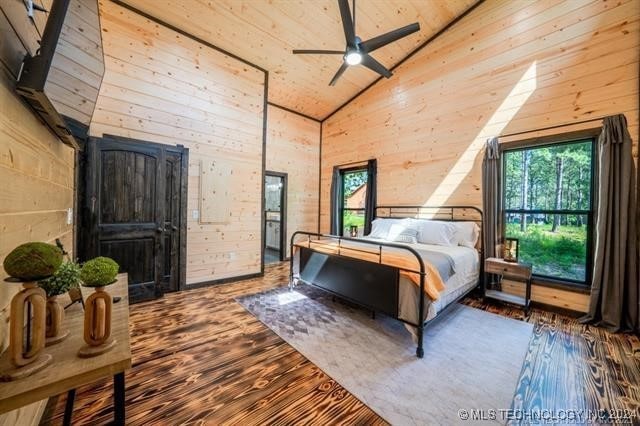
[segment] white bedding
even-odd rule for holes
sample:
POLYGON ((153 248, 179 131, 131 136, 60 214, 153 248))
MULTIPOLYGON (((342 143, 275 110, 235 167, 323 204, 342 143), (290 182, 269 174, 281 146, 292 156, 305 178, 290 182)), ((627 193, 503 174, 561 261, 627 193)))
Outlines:
MULTIPOLYGON (((445 283, 445 289, 440 295, 439 299, 434 302, 425 296, 425 305, 426 309, 424 321, 434 318, 438 312, 448 305, 462 294, 476 286, 479 280, 480 260, 478 251, 464 246, 446 246, 423 244, 402 244, 413 248, 420 252, 426 250, 439 252, 450 255, 454 262, 455 273, 445 283)), ((401 277, 399 297, 399 317, 405 320, 417 323, 419 301, 418 296, 418 288, 405 277, 401 277)))
POLYGON ((455 269, 456 273, 445 282, 445 290, 440 294, 440 298, 436 301, 431 303, 427 315, 426 320, 432 319, 444 307, 468 290, 478 285, 480 266, 479 254, 477 250, 461 246, 435 246, 420 244, 416 245, 428 247, 430 250, 439 251, 448 254, 454 259, 455 269))

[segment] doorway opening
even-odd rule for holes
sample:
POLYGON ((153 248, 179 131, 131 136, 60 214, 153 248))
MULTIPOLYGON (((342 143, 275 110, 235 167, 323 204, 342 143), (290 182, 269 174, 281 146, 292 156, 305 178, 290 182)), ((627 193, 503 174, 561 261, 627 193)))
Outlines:
POLYGON ((265 232, 263 244, 264 246, 264 264, 270 264, 286 260, 286 205, 287 177, 287 173, 271 172, 265 172, 265 210, 264 212, 265 232))

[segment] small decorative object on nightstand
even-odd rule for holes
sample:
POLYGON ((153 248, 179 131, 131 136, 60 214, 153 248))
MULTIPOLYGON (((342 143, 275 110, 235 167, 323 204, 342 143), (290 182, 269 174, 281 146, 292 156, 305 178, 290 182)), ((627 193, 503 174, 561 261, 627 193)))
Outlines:
POLYGON ((519 240, 515 238, 505 238, 505 242, 503 246, 503 259, 508 262, 512 262, 516 263, 518 262, 519 240))
POLYGON ((531 298, 531 288, 532 264, 517 262, 519 263, 509 262, 504 259, 496 258, 487 258, 485 261, 485 273, 498 275, 502 278, 507 278, 511 280, 522 281, 525 285, 525 295, 524 297, 504 292, 503 291, 487 287, 485 278, 484 297, 523 306, 526 314, 528 314, 531 298))

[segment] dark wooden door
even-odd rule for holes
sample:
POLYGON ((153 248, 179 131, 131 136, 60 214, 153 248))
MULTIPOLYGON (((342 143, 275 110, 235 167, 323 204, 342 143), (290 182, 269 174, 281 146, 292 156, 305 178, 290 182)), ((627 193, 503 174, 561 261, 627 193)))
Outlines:
POLYGON ((184 274, 181 270, 184 251, 180 249, 185 231, 182 197, 186 197, 185 183, 185 161, 186 151, 179 147, 172 147, 113 137, 91 138, 87 147, 86 176, 86 194, 84 198, 87 219, 82 224, 86 249, 83 257, 107 256, 113 258, 120 266, 120 272, 128 272, 130 300, 134 302, 160 297, 164 292, 180 290, 184 274))

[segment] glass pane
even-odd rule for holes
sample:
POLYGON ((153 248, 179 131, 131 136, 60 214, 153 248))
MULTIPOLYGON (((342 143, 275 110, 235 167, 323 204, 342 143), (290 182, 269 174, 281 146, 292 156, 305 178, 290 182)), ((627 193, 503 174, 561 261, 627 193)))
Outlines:
POLYGON ((506 237, 519 239, 519 261, 533 264, 533 273, 538 275, 584 282, 586 278, 587 238, 587 215, 572 215, 560 214, 556 215, 532 214, 523 215, 515 214, 505 214, 505 221, 506 237))
POLYGON ((352 236, 352 227, 358 227, 353 229, 357 237, 363 236, 364 228, 365 214, 365 210, 364 209, 360 210, 343 210, 343 236, 352 236))
POLYGON ((281 206, 280 207, 281 199, 281 192, 283 185, 283 178, 278 176, 266 175, 265 178, 265 210, 268 212, 280 212, 281 206))
POLYGON ((360 170, 356 171, 343 173, 343 197, 344 195, 343 204, 344 208, 364 208, 365 206, 367 175, 367 170, 360 170))
POLYGON ((506 151, 504 155, 504 185, 505 209, 550 210, 589 210, 590 202, 592 150, 592 140, 573 143, 539 147, 518 151, 506 151))

